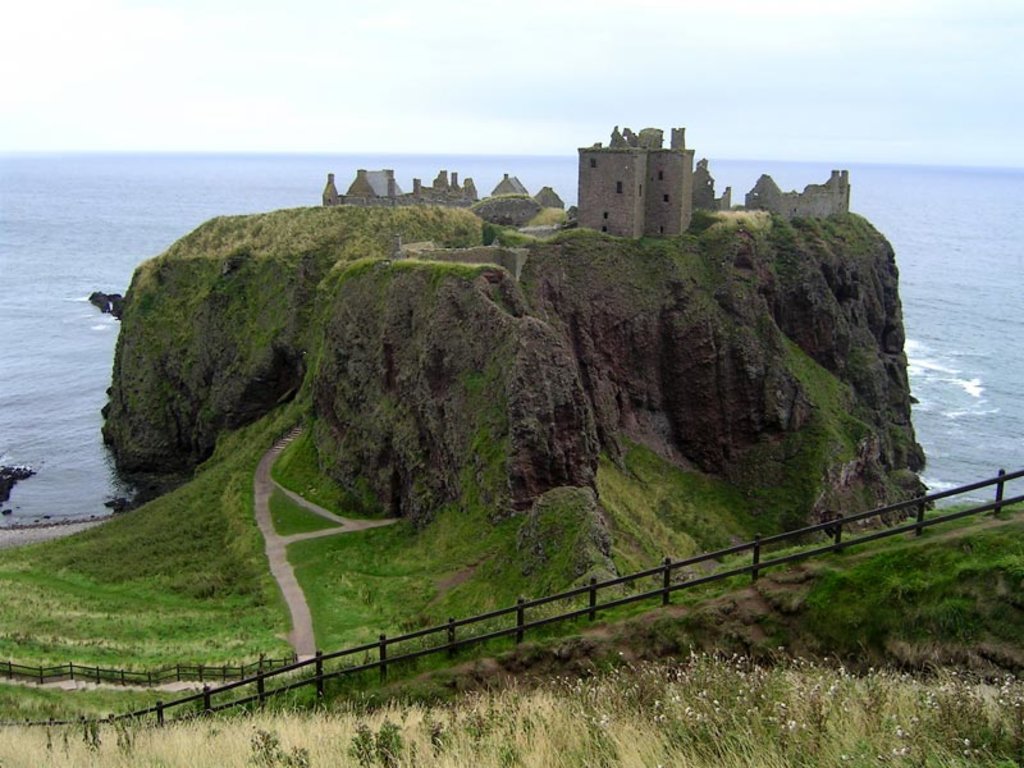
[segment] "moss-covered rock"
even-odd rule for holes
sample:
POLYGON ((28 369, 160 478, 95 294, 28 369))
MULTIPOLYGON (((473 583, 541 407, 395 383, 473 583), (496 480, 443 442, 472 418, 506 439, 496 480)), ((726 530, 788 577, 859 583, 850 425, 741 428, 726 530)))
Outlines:
MULTIPOLYGON (((764 533, 812 518, 886 501, 914 491, 921 455, 911 427, 897 277, 890 246, 868 223, 856 216, 788 223, 763 215, 717 215, 694 234, 668 239, 630 241, 580 230, 532 244, 519 282, 499 267, 391 259, 397 238, 471 247, 482 240, 482 223, 471 212, 433 208, 367 209, 336 207, 213 220, 138 270, 128 295, 105 434, 123 467, 191 467, 208 455, 219 433, 255 419, 296 393, 311 422, 320 471, 331 477, 353 506, 428 523, 443 505, 485 511, 492 521, 526 510, 558 488, 594 489, 599 453, 624 470, 629 445, 646 446, 670 468, 715 478, 742 500, 744 515, 760 516, 764 533)), ((647 498, 639 481, 635 493, 619 488, 616 517, 647 498)))

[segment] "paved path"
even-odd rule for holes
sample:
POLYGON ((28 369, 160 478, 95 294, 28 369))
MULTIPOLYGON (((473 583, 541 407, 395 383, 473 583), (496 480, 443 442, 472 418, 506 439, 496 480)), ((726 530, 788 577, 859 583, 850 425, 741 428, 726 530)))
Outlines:
POLYGON ((271 467, 284 448, 301 434, 302 429, 295 429, 271 448, 262 458, 256 470, 254 481, 254 496, 255 518, 265 541, 265 549, 272 574, 278 583, 291 615, 292 627, 288 640, 300 660, 313 657, 316 647, 311 616, 304 593, 295 576, 294 569, 287 559, 287 546, 295 542, 335 535, 393 524, 396 519, 366 520, 341 517, 278 485, 271 477, 271 467), (269 505, 270 496, 276 487, 295 502, 311 512, 337 523, 339 527, 285 536, 279 535, 273 527, 269 505))

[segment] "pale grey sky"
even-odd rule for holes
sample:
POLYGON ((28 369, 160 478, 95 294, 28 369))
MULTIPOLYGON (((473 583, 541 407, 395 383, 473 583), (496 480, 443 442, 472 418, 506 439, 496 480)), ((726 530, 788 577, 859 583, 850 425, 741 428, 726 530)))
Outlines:
POLYGON ((576 147, 606 139, 612 125, 687 127, 688 143, 712 158, 887 162, 1024 166, 1021 124, 1024 119, 1024 2, 1017 0, 524 0, 333 2, 288 3, 258 0, 6 0, 0 8, 0 151, 110 150, 572 154, 576 147))

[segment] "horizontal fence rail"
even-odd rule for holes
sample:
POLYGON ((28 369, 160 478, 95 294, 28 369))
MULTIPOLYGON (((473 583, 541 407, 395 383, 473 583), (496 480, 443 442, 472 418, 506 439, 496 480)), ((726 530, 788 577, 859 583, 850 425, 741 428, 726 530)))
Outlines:
MULTIPOLYGON (((253 676, 238 675, 238 679, 168 702, 158 702, 150 708, 108 717, 107 721, 151 719, 157 725, 238 707, 262 704, 269 698, 315 685, 317 697, 323 697, 325 682, 376 670, 382 683, 388 679, 388 670, 401 663, 435 655, 452 655, 465 648, 507 638, 522 642, 526 634, 560 622, 582 619, 595 620, 599 612, 655 599, 668 606, 675 592, 746 575, 755 582, 765 570, 907 533, 919 536, 929 527, 983 513, 999 514, 1007 507, 1024 503, 1024 494, 1006 496, 1006 485, 1024 477, 1024 469, 1008 474, 1002 470, 993 478, 884 507, 753 540, 681 560, 666 558, 659 566, 600 582, 593 578, 585 586, 533 599, 519 599, 515 605, 464 618, 451 618, 445 623, 389 638, 381 633, 376 641, 328 653, 318 652, 310 659, 263 665, 253 676), (994 486, 994 501, 926 518, 924 512, 936 502, 994 486), (883 529, 866 527, 872 519, 886 521, 899 518, 900 523, 883 529), (771 556, 782 544, 807 545, 805 549, 771 556), (703 574, 696 568, 714 562, 721 568, 703 574), (825 535, 825 543, 808 541, 814 534, 825 535), (748 552, 750 561, 738 562, 734 558, 748 552), (476 633, 465 633, 467 626, 479 629, 476 633)), ((6 723, 0 725, 65 725, 89 721, 82 717, 77 720, 6 723)), ((65 675, 70 668, 86 670, 86 679, 93 679, 95 668, 67 665, 65 675)), ((216 672, 222 667, 205 667, 216 672)))
POLYGON ((31 666, 16 663, 12 661, 0 662, 0 680, 33 682, 39 684, 67 681, 153 687, 173 682, 209 682, 247 679, 261 672, 280 668, 295 663, 295 655, 287 658, 274 659, 262 657, 258 660, 247 664, 230 665, 179 664, 154 670, 136 670, 107 668, 102 666, 71 663, 48 666, 31 666))

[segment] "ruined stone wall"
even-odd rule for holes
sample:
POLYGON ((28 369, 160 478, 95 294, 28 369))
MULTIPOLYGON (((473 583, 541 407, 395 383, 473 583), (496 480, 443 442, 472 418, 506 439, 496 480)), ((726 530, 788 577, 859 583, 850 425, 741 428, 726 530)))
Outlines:
POLYGON ((643 193, 643 186, 647 176, 647 151, 631 149, 601 149, 596 147, 579 149, 578 221, 581 226, 623 237, 640 237, 644 232, 645 207, 643 193))
POLYGON ((767 210, 788 219, 797 218, 822 218, 849 212, 850 188, 848 171, 833 170, 827 183, 819 185, 807 185, 802 193, 792 192, 782 192, 772 178, 766 174, 761 176, 754 188, 745 196, 745 208, 767 210))
POLYGON ((524 248, 508 248, 497 246, 481 246, 473 248, 425 250, 409 253, 409 257, 423 260, 470 264, 494 264, 507 270, 518 281, 528 258, 528 250, 524 248))

